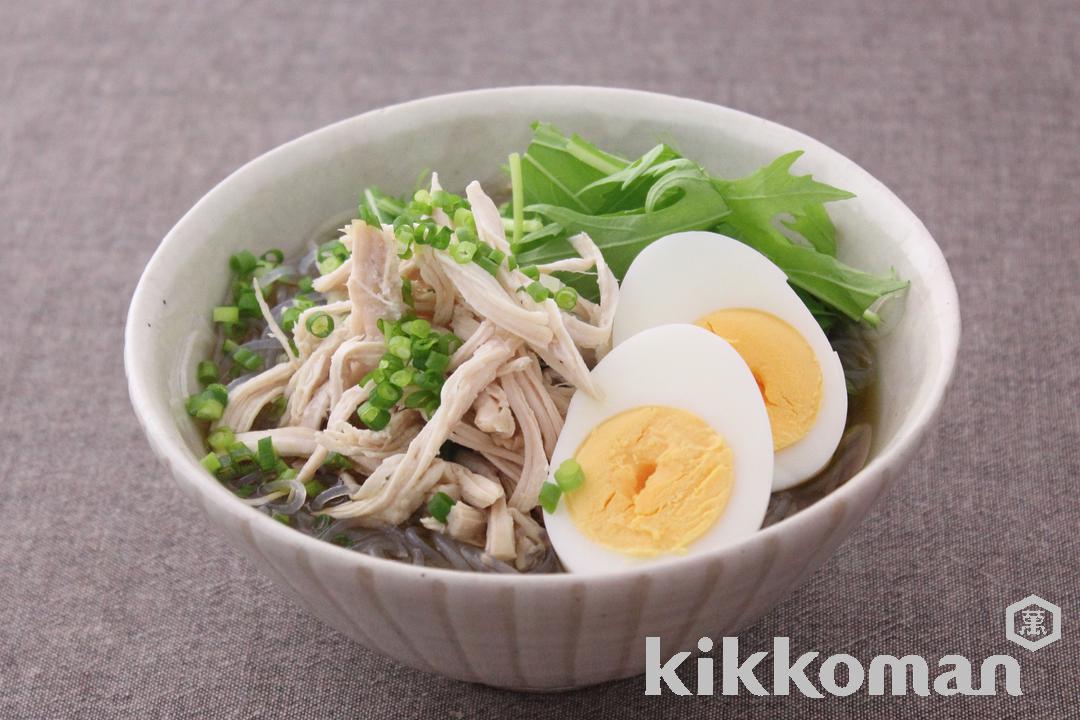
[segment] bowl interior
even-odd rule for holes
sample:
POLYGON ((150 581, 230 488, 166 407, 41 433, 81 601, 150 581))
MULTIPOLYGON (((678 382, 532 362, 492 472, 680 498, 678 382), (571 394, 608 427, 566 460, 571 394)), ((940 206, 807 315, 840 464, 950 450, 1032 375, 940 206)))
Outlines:
POLYGON ((841 259, 874 273, 894 270, 912 283, 903 317, 879 342, 880 375, 875 410, 872 461, 929 420, 951 371, 958 331, 955 289, 940 253, 920 222, 892 193, 855 164, 820 143, 790 129, 736 111, 694 101, 638 92, 589 88, 513 88, 430 98, 369 113, 325 128, 264 155, 230 176, 195 206, 170 233, 148 266, 129 311, 126 357, 133 400, 157 450, 194 469, 202 450, 197 430, 183 410, 183 399, 195 386, 195 361, 209 350, 212 334, 209 311, 227 293, 227 258, 238 249, 298 251, 308 237, 354 214, 359 191, 372 184, 392 193, 410 191, 422 170, 437 169, 445 187, 459 190, 471 179, 500 186, 507 184, 499 168, 508 154, 526 147, 534 120, 546 120, 624 155, 636 156, 663 139, 723 177, 751 172, 786 151, 805 150, 794 169, 855 193, 858 199, 831 206, 838 229, 841 259))

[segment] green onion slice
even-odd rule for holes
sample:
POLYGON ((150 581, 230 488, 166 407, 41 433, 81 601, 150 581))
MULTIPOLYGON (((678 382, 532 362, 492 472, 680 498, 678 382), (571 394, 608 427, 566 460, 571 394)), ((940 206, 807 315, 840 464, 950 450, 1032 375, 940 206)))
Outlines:
POLYGON ((432 517, 441 523, 446 523, 449 512, 455 503, 454 499, 445 493, 440 491, 434 494, 428 503, 427 508, 432 517))
POLYGON ((334 331, 334 320, 330 315, 324 312, 315 312, 306 321, 305 325, 308 331, 313 335, 321 339, 329 336, 334 331))
POLYGON ((277 460, 277 455, 274 449, 272 439, 268 436, 260 439, 257 446, 257 461, 262 470, 269 471, 275 468, 277 460))
POLYGON ((570 311, 574 309, 578 302, 578 293, 574 288, 566 286, 560 289, 556 292, 554 298, 557 305, 563 310, 570 311))
POLYGON ((554 474, 555 481, 562 492, 570 492, 580 487, 584 481, 584 476, 583 471, 579 463, 573 459, 573 457, 562 462, 556 470, 554 474))
POLYGON ((541 488, 539 495, 539 501, 545 512, 552 514, 556 511, 562 492, 561 488, 557 485, 546 481, 541 488))

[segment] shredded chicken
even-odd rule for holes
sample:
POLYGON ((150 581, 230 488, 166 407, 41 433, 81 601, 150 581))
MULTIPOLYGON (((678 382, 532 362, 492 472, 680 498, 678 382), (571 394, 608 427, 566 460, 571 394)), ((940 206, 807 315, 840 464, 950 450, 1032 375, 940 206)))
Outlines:
POLYGON ((352 244, 351 269, 347 282, 349 300, 352 306, 348 325, 351 335, 375 338, 380 335, 377 325, 378 320, 386 317, 395 318, 401 315, 404 308, 401 296, 401 282, 398 268, 397 243, 392 231, 374 228, 359 220, 353 220, 348 235, 352 244))
POLYGON ((298 364, 290 361, 278 364, 245 382, 229 393, 229 401, 221 419, 214 424, 214 428, 225 426, 240 434, 250 429, 261 411, 266 405, 283 394, 287 385, 297 369, 298 364))
MULTIPOLYGON (((548 464, 575 388, 595 396, 589 365, 610 349, 611 325, 618 299, 618 284, 595 244, 584 234, 569 239, 578 256, 539 266, 541 282, 554 293, 564 286, 553 272, 596 272, 599 302, 581 298, 573 309, 563 311, 551 298, 538 302, 522 289, 534 280, 520 270, 502 263, 493 275, 474 262, 459 263, 447 251, 417 244, 400 260, 398 242, 391 226, 373 227, 356 219, 343 229, 342 242, 351 254, 341 265, 312 281, 314 290, 323 294, 328 302, 301 312, 289 338, 274 319, 258 284, 254 288, 269 332, 288 354, 286 360, 234 388, 219 425, 233 428, 239 442, 256 452, 260 439, 270 437, 277 455, 297 468, 297 485, 334 471, 348 490, 346 499, 319 512, 363 526, 399 525, 416 518, 425 529, 483 549, 486 555, 526 571, 546 559, 548 548, 545 531, 536 518, 539 491, 549 472, 548 464), (372 431, 356 417, 377 387, 375 380, 359 386, 388 350, 380 320, 396 321, 408 312, 428 320, 433 332, 453 332, 462 342, 451 356, 437 408, 422 411, 395 405, 384 428, 372 431), (264 407, 281 397, 285 403, 278 427, 252 430, 264 407), (443 521, 425 513, 426 503, 440 491, 455 501, 443 521), (328 313, 335 323, 326 338, 313 335, 306 322, 317 313, 328 313), (350 460, 351 472, 326 463, 333 452, 350 460), (409 296, 402 296, 403 281, 408 281, 409 296)), ((497 206, 475 181, 465 188, 479 240, 509 255, 511 250, 497 206)), ((252 502, 298 501, 296 485, 256 499, 252 502)), ((452 217, 435 207, 431 220, 454 230, 452 217)), ((437 175, 431 176, 431 193, 441 190, 437 175)))
POLYGON ((479 430, 501 438, 508 438, 514 436, 516 425, 509 404, 505 390, 498 384, 493 383, 486 388, 482 389, 473 405, 474 415, 474 425, 479 430))
POLYGON ((464 503, 459 502, 452 507, 447 516, 446 529, 450 536, 460 541, 484 547, 487 521, 483 512, 464 503))
POLYGON ((235 439, 253 451, 257 450, 258 443, 262 438, 269 437, 273 440, 274 449, 279 456, 288 457, 306 457, 312 454, 316 449, 315 435, 316 431, 307 427, 282 427, 258 431, 251 431, 237 434, 235 439))

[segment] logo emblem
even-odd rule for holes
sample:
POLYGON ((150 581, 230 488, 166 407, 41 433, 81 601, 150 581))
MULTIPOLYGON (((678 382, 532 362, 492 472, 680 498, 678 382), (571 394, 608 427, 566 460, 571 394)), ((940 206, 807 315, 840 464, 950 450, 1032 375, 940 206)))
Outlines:
POLYGON ((1061 608, 1033 594, 1007 607, 1005 613, 1006 635, 1009 640, 1033 651, 1040 649, 1061 638, 1061 608))

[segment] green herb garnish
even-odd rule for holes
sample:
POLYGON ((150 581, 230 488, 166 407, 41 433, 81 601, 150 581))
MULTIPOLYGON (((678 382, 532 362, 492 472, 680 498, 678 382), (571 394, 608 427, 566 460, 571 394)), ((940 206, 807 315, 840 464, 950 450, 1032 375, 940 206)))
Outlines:
MULTIPOLYGON (((654 240, 672 233, 690 230, 711 230, 727 234, 755 248, 783 270, 823 325, 832 323, 838 314, 872 323, 875 317, 869 309, 882 297, 908 286, 894 275, 878 276, 852 268, 836 259, 836 231, 824 204, 854 197, 850 193, 819 182, 808 175, 793 175, 790 169, 802 152, 787 153, 749 176, 732 180, 717 178, 667 145, 658 145, 633 162, 605 152, 576 136, 566 137, 551 125, 536 123, 531 144, 520 161, 526 211, 546 220, 543 228, 522 238, 513 249, 522 266, 546 263, 576 255, 566 238, 578 232, 586 232, 597 244, 615 275, 621 279, 637 254, 654 240), (778 222, 805 242, 792 240, 776 226, 778 222)), ((560 272, 558 277, 590 299, 597 299, 594 275, 560 272)))

